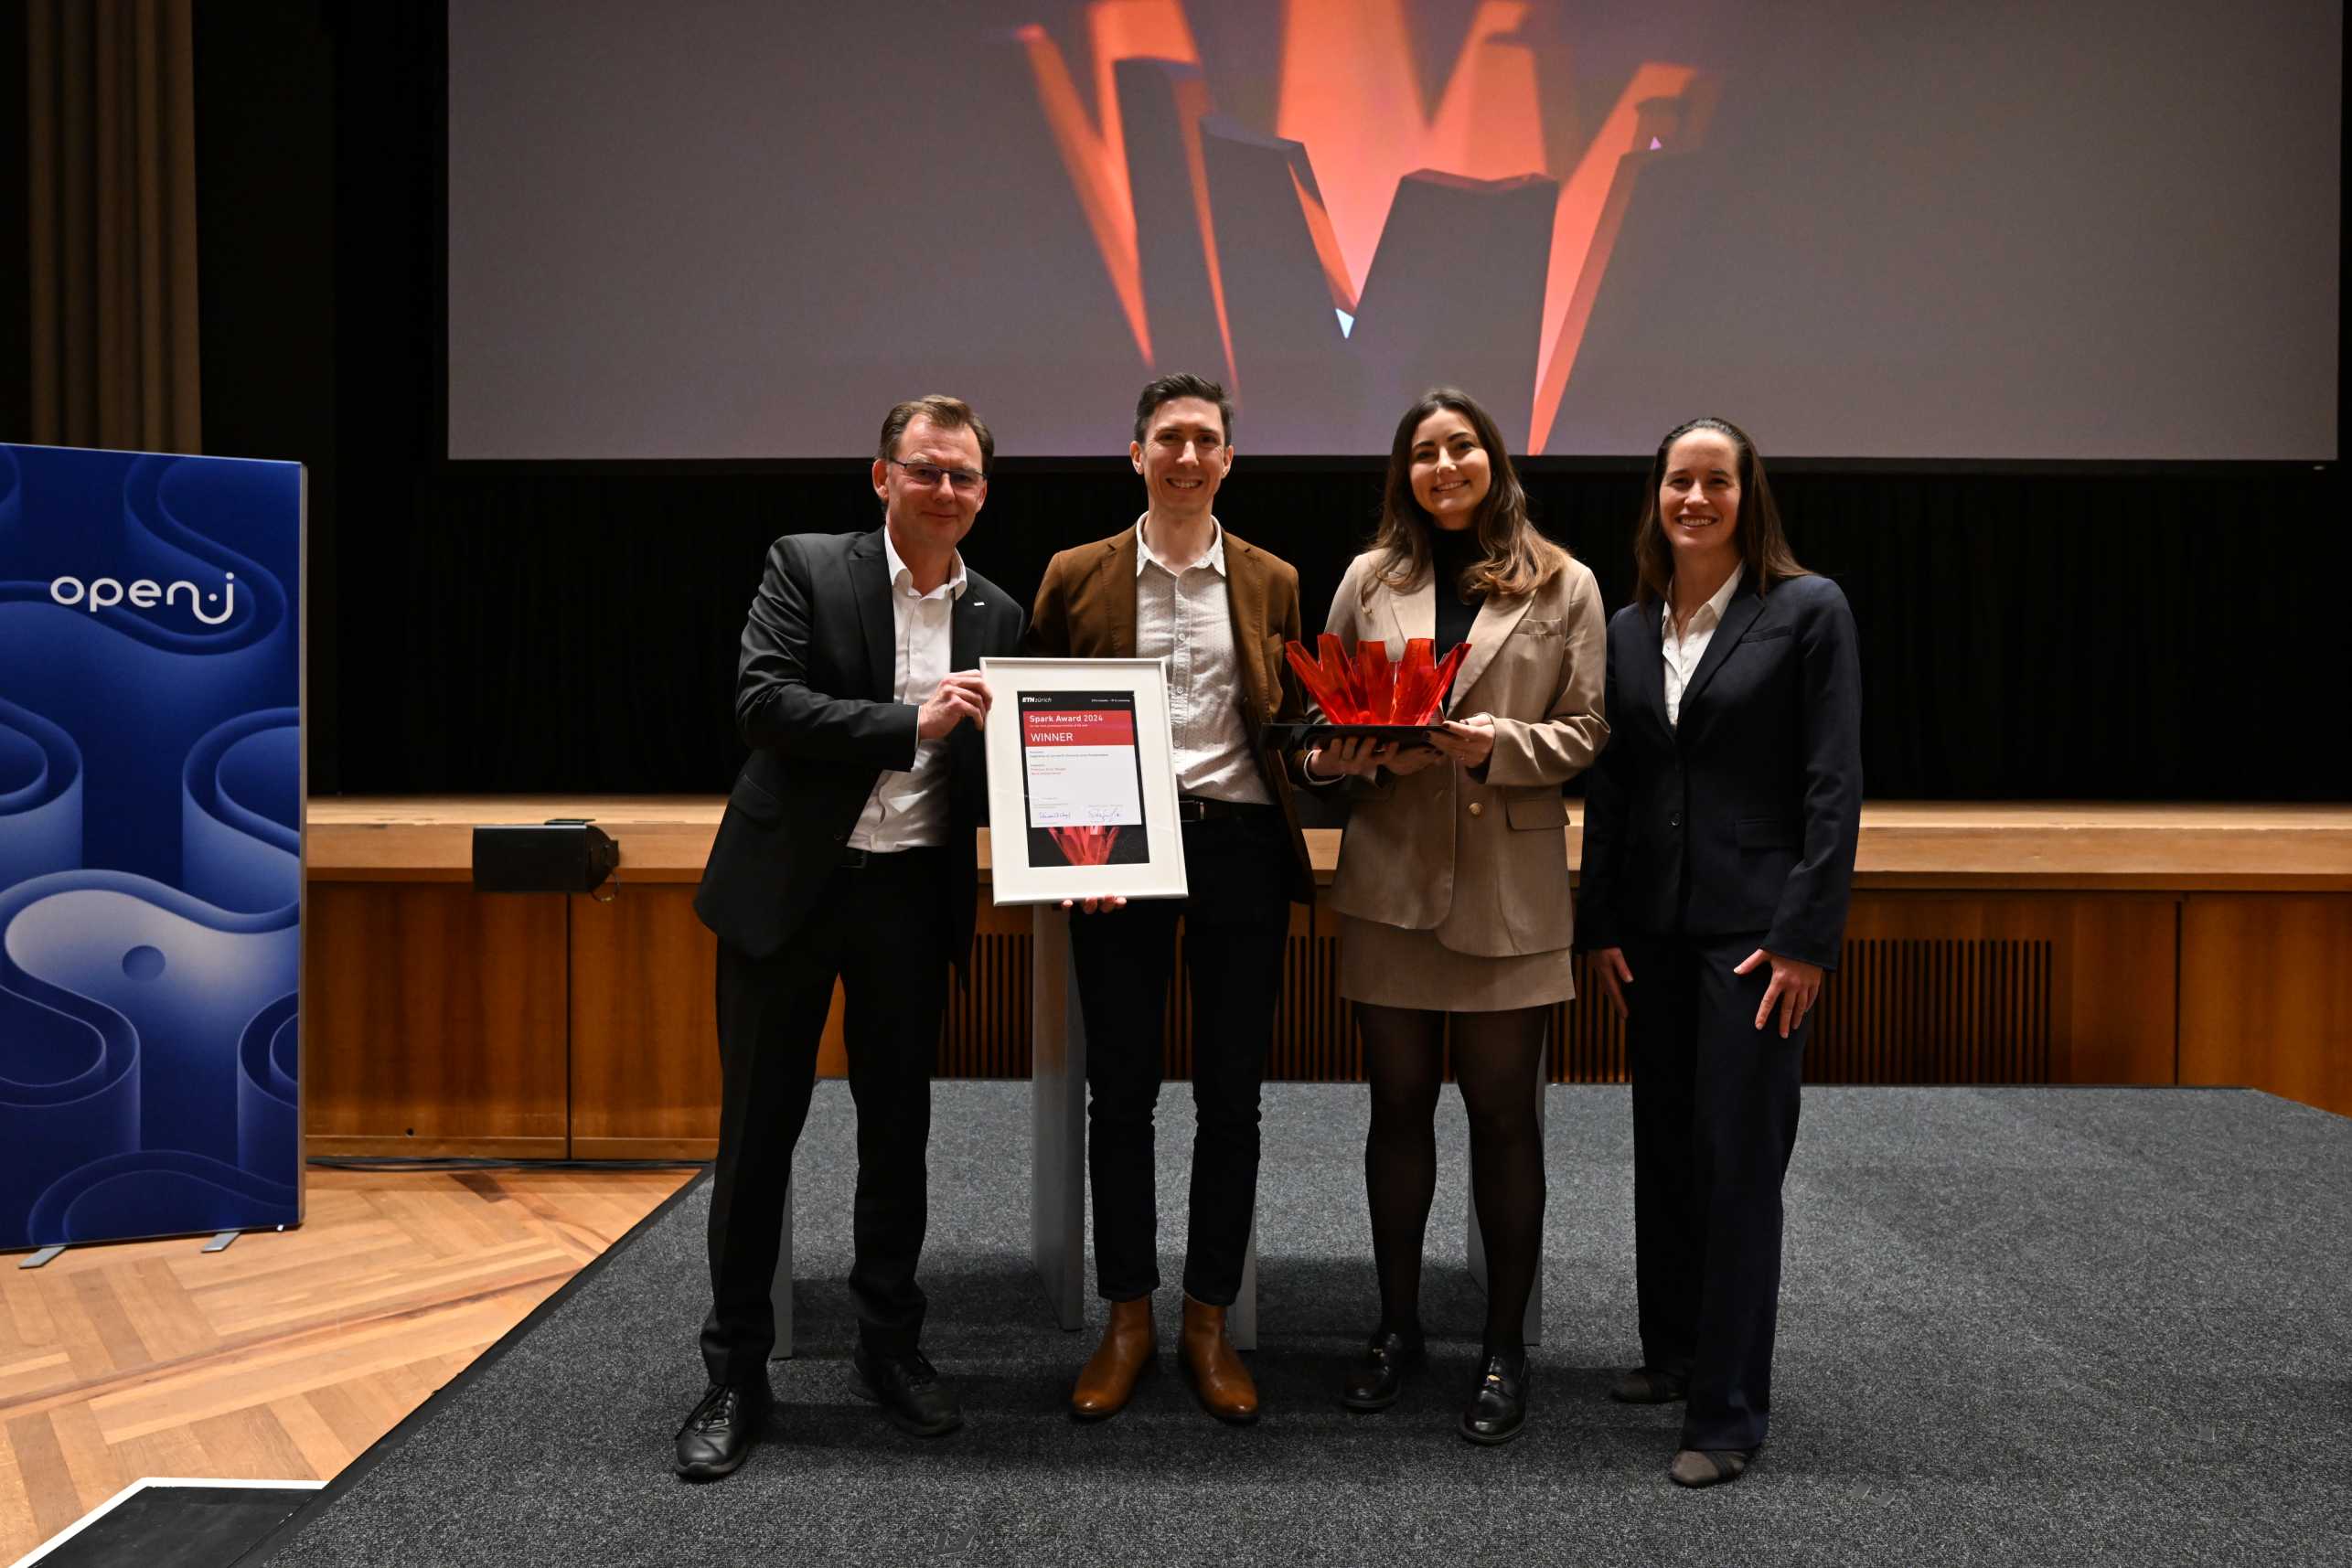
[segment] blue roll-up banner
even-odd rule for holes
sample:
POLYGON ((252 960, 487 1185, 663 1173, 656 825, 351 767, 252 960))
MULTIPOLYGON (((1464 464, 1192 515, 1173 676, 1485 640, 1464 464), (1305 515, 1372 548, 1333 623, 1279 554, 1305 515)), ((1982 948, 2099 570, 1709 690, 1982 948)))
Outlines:
POLYGON ((294 1225, 303 1203, 298 1029, 305 776, 302 607, 305 473, 297 464, 0 444, 0 1249, 294 1225))

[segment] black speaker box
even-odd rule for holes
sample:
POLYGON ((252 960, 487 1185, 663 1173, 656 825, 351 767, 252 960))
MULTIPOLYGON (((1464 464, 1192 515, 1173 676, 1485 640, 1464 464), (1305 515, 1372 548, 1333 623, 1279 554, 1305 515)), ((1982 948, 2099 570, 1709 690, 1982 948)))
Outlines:
POLYGON ((536 825, 477 825, 474 830, 472 851, 473 886, 477 892, 587 893, 600 886, 620 863, 618 842, 585 819, 561 819, 536 825))

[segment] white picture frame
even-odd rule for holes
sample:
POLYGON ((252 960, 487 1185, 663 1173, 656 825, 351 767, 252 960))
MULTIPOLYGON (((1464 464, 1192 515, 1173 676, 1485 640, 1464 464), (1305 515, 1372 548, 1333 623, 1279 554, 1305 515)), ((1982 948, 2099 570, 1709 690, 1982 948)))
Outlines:
POLYGON ((997 905, 1037 904, 1085 898, 1171 899, 1188 895, 1164 663, 1159 659, 983 658, 979 667, 992 700, 984 736, 990 817, 990 871, 993 899, 997 905))

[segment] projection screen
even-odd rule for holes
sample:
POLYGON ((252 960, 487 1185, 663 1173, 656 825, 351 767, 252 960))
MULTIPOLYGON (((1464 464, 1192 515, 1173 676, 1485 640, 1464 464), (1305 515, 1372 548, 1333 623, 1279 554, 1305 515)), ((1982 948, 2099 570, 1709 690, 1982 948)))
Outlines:
POLYGON ((448 453, 456 459, 756 459, 857 455, 896 399, 945 390, 974 401, 1010 455, 1123 452, 1137 389, 1154 373, 1195 369, 1234 389, 1242 451, 1320 455, 1384 452, 1397 414, 1428 384, 1460 384, 1492 409, 1515 452, 1640 454, 1673 421, 1703 411, 1740 421, 1776 455, 1913 459, 2333 460, 2336 455, 2342 21, 2335 0, 1936 4, 1456 0, 875 0, 854 6, 759 0, 469 0, 448 7, 448 453))

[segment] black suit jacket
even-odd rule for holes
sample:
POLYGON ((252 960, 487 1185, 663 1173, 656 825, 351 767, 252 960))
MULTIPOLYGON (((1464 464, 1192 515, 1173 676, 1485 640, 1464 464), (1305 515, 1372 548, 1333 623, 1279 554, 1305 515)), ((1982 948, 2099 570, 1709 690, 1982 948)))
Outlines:
MULTIPOLYGON (((894 628, 882 530, 861 534, 785 536, 773 543, 742 637, 735 705, 738 732, 752 751, 732 788, 695 901, 696 913, 721 938, 755 959, 776 952, 807 922, 881 773, 912 767, 918 741, 916 706, 894 701, 894 628)), ((980 732, 968 721, 948 736, 948 889, 955 961, 960 971, 968 959, 974 921, 976 828, 986 816, 985 760, 980 732)), ((972 669, 981 656, 1012 656, 1019 648, 1025 618, 1018 602, 967 566, 967 588, 951 612, 951 669, 972 669)))
POLYGON ((1665 718, 1660 604, 1636 602, 1609 623, 1605 701, 1612 739, 1589 773, 1577 927, 1577 945, 1588 950, 1620 945, 1626 935, 1765 933, 1760 945, 1781 955, 1834 968, 1849 902, 1862 795, 1859 675, 1855 621, 1842 592, 1825 577, 1787 579, 1760 594, 1742 581, 1684 693, 1678 728, 1665 718))

